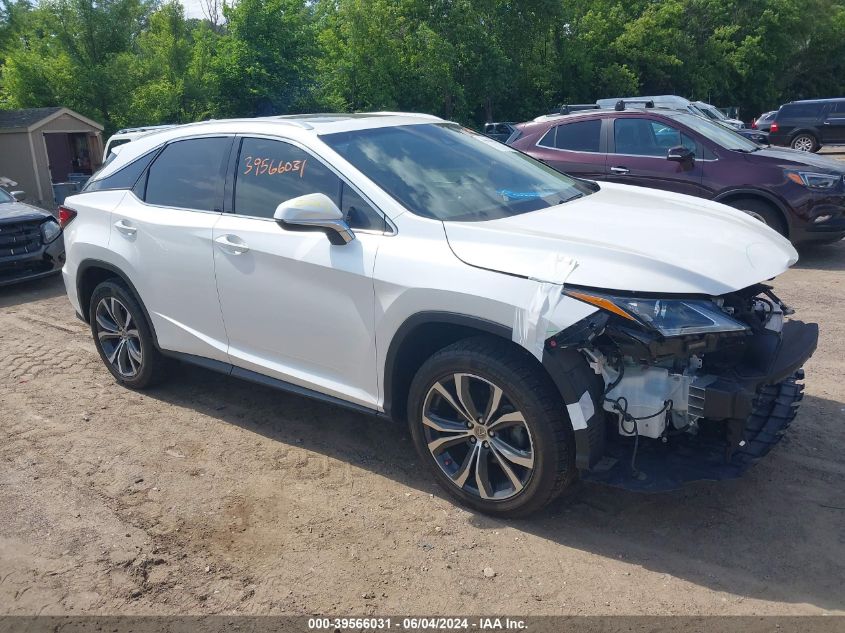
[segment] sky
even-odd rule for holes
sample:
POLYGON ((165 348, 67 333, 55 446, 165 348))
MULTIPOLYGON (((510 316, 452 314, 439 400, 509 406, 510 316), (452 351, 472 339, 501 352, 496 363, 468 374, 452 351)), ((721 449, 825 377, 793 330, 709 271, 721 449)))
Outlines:
POLYGON ((180 0, 183 5, 185 9, 185 13, 187 18, 203 18, 202 4, 201 0, 180 0))

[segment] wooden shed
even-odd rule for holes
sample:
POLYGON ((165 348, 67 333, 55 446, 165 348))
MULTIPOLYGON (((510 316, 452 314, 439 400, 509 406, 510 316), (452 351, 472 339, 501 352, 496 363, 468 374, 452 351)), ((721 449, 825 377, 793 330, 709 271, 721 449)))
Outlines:
POLYGON ((0 175, 18 183, 15 188, 27 191, 27 201, 48 209, 55 208, 54 184, 58 194, 67 188, 63 183, 84 181, 83 175, 91 175, 102 163, 102 125, 67 108, 61 107, 48 107, 14 110, 0 110, 0 175))

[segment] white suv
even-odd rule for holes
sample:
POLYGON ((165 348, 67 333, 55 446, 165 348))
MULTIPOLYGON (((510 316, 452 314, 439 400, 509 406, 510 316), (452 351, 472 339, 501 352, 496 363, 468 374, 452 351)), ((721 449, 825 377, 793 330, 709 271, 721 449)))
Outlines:
POLYGON ((762 282, 782 272, 798 259, 790 242, 745 214, 699 198, 568 177, 506 146, 432 116, 378 113, 353 115, 320 115, 206 122, 167 129, 132 141, 60 210, 68 256, 63 271, 70 302, 90 327, 103 362, 120 383, 139 390, 161 379, 170 360, 176 359, 408 423, 418 451, 447 491, 473 508, 499 515, 523 515, 540 508, 580 476, 633 489, 663 490, 693 479, 734 477, 775 443, 792 418, 801 395, 800 368, 816 347, 817 326, 785 319, 790 312, 762 282))

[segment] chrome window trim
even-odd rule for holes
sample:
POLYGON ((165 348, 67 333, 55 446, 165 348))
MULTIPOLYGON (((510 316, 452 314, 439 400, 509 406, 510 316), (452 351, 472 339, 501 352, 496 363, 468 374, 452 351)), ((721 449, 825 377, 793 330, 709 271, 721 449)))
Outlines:
MULTIPOLYGON (((612 152, 608 152, 607 155, 610 156, 619 156, 635 158, 650 158, 663 160, 667 160, 665 156, 659 156, 636 154, 624 154, 612 152)), ((720 159, 707 159, 695 157, 695 162, 716 162, 720 159)))
MULTIPOLYGON (((194 213, 198 213, 218 215, 223 215, 224 211, 204 210, 164 205, 152 204, 138 198, 133 189, 128 189, 123 191, 125 191, 133 197, 141 204, 146 207, 179 211, 185 211, 194 213)), ((116 213, 120 213, 119 206, 115 211, 116 213)))

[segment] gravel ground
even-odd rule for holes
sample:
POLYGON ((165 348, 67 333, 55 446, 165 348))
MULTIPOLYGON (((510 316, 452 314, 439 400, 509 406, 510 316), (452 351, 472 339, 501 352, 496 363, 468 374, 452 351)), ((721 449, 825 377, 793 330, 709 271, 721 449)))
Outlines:
POLYGON ((585 484, 532 520, 505 522, 470 513, 447 500, 417 463, 408 434, 402 427, 185 366, 166 385, 142 394, 119 388, 97 358, 87 327, 74 318, 59 278, 0 290, 0 614, 506 614, 845 614, 845 425, 845 243, 805 250, 798 265, 775 281, 776 291, 799 311, 797 317, 822 323, 820 347, 806 367, 806 397, 785 441, 740 481, 696 484, 675 493, 646 496, 585 484))

